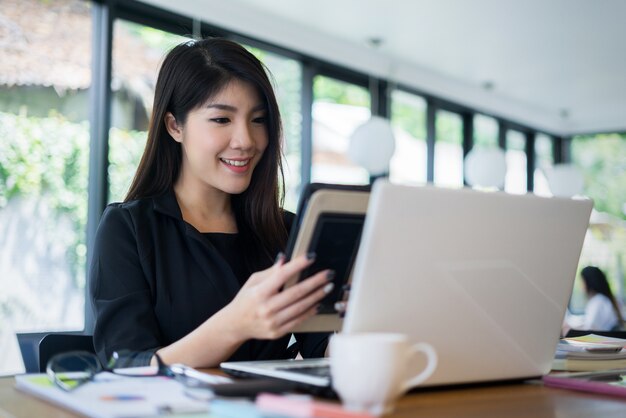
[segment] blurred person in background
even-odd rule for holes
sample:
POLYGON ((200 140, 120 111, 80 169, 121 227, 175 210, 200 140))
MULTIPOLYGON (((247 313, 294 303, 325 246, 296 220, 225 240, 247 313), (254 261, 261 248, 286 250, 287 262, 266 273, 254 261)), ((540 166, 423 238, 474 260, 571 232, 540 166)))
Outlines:
POLYGON ((614 331, 623 329, 623 319, 619 305, 612 292, 606 277, 602 270, 594 266, 586 266, 580 273, 583 280, 584 288, 587 299, 584 315, 573 315, 568 312, 565 319, 564 330, 564 336, 569 329, 604 331, 614 331))

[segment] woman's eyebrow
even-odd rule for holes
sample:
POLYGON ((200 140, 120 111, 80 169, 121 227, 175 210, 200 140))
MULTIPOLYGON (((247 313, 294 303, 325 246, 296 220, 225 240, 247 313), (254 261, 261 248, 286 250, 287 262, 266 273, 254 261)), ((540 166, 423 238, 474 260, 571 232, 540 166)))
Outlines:
MULTIPOLYGON (((239 109, 235 106, 230 105, 226 104, 214 103, 210 103, 206 105, 206 108, 214 108, 222 110, 232 111, 234 112, 238 110, 239 109)), ((255 106, 250 110, 253 112, 261 111, 266 109, 266 106, 263 104, 259 104, 255 106)))

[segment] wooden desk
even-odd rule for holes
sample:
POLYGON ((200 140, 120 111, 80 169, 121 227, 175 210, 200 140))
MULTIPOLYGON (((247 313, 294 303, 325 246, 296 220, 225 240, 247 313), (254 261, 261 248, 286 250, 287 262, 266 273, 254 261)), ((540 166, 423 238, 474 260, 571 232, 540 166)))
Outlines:
MULTIPOLYGON (((399 400, 395 413, 385 417, 390 418, 424 417, 435 418, 448 417, 453 418, 470 417, 483 418, 516 418, 520 417, 545 418, 571 418, 582 417, 609 418, 623 418, 626 414, 626 401, 616 398, 544 387, 539 384, 516 384, 495 386, 451 389, 445 389, 408 394, 399 400)), ((0 378, 0 418, 31 418, 35 417, 76 418, 77 415, 18 391, 14 387, 14 379, 10 377, 0 378)))

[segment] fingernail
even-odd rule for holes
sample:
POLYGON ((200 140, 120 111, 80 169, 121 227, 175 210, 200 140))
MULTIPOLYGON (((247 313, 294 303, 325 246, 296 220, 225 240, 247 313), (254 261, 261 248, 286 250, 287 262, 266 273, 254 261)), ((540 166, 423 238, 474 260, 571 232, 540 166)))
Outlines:
POLYGON ((336 302, 334 305, 334 309, 339 312, 341 312, 345 311, 346 305, 346 303, 344 302, 336 302))
POLYGON ((327 281, 332 282, 334 279, 336 274, 334 270, 329 270, 326 275, 326 277, 327 281))
POLYGON ((345 291, 350 291, 351 287, 351 284, 349 283, 342 285, 342 290, 345 291))
POLYGON ((327 284, 323 287, 323 291, 326 293, 330 293, 333 290, 334 286, 334 282, 333 284, 332 282, 327 284))
POLYGON ((316 254, 314 252, 310 252, 306 254, 306 258, 309 260, 312 260, 316 258, 316 254))
POLYGON ((275 264, 282 262, 284 260, 285 254, 283 252, 279 252, 277 255, 275 260, 275 264))

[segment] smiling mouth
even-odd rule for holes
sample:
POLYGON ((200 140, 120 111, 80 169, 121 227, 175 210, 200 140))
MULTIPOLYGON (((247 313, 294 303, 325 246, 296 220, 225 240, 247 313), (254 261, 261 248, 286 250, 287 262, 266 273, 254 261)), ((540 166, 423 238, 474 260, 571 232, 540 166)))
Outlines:
POLYGON ((221 161, 228 165, 236 167, 243 167, 249 164, 251 160, 252 159, 240 160, 232 160, 228 159, 220 158, 221 161))

